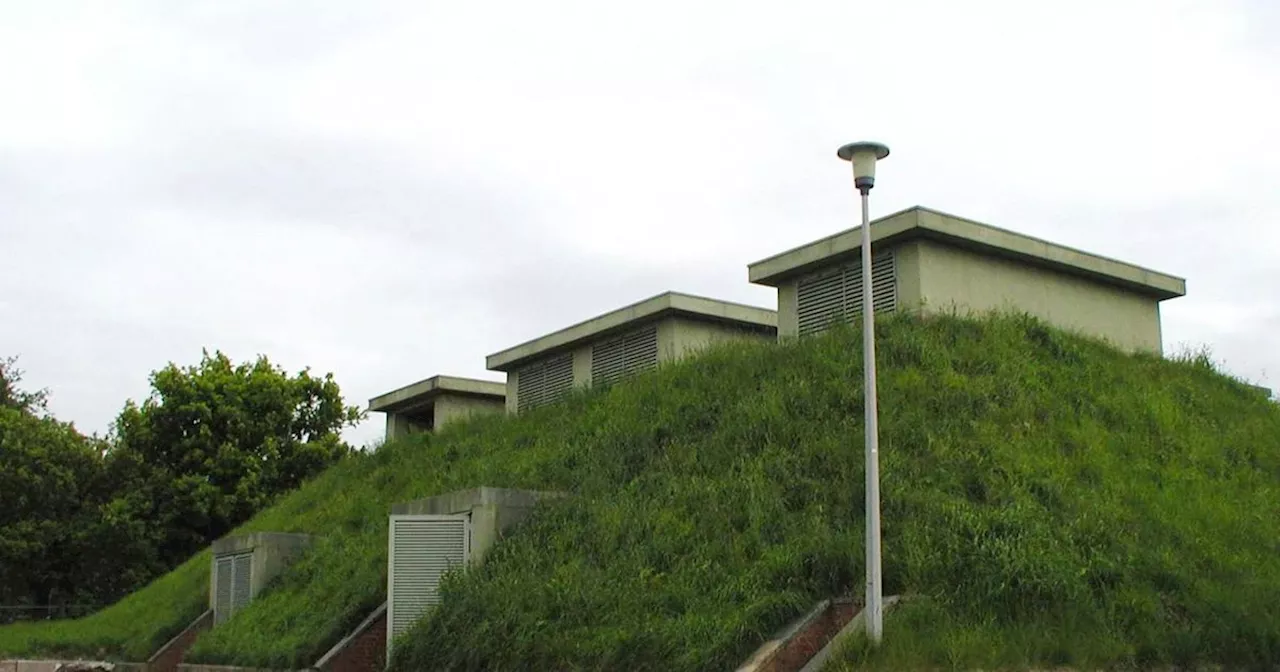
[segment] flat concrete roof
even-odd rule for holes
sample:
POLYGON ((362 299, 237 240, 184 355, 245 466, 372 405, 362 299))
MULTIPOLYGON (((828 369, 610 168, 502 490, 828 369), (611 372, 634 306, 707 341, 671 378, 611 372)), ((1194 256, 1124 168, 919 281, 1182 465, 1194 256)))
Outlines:
MULTIPOLYGON (((915 238, 926 238, 988 254, 1089 278, 1122 287, 1160 299, 1167 299, 1185 295, 1185 279, 1148 269, 923 207, 914 207, 871 221, 871 244, 899 242, 915 238)), ((847 230, 751 264, 748 268, 749 282, 776 287, 785 280, 831 263, 833 259, 854 258, 860 251, 861 226, 847 230)))
POLYGON ((777 330, 777 314, 774 310, 669 291, 649 298, 488 356, 485 361, 489 370, 510 371, 534 358, 556 351, 572 348, 587 342, 634 326, 638 323, 675 315, 697 320, 730 324, 766 332, 777 330))
POLYGON ((467 378, 438 375, 375 397, 369 401, 369 412, 396 412, 418 407, 444 394, 490 398, 501 401, 505 399, 505 383, 467 378))

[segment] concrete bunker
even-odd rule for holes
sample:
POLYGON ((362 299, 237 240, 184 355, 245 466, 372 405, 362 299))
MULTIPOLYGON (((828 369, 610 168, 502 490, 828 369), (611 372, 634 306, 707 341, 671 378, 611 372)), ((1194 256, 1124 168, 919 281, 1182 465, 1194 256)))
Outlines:
POLYGON ((773 310, 674 292, 666 292, 488 356, 486 361, 487 369, 507 372, 506 403, 508 412, 516 413, 556 401, 576 388, 613 383, 657 366, 661 362, 680 358, 718 342, 739 339, 775 339, 777 331, 777 313, 773 310))
POLYGON ((312 535, 291 533, 254 532, 245 534, 224 537, 211 544, 213 557, 211 571, 209 606, 213 613, 213 625, 217 626, 230 618, 260 593, 262 589, 311 544, 312 535))
POLYGON ((389 522, 386 644, 388 661, 394 640, 439 602, 438 588, 442 577, 449 571, 460 570, 479 563, 487 552, 509 529, 529 516, 538 502, 544 499, 562 497, 563 493, 480 487, 394 505, 389 522))
POLYGON ((386 413, 386 428, 385 437, 388 441, 411 433, 435 431, 449 423, 477 414, 502 412, 505 408, 505 383, 438 375, 373 398, 369 403, 369 411, 386 413))
MULTIPOLYGON (((1185 295, 1184 279, 917 206, 871 222, 873 299, 876 312, 907 310, 973 313, 1010 309, 1027 312, 1061 328, 1104 339, 1125 350, 1162 352, 1159 302, 1185 295)), ((825 330, 829 325, 861 315, 861 232, 859 226, 749 265, 749 281, 778 288, 778 333, 780 338, 803 336, 825 330)))

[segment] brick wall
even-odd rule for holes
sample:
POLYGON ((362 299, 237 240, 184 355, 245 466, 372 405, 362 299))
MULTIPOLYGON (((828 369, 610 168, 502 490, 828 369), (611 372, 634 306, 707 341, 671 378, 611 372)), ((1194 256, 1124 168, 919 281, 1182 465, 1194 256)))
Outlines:
POLYGON ((182 661, 187 651, 201 634, 210 628, 213 622, 213 610, 206 610, 182 632, 167 643, 147 661, 147 672, 175 672, 182 661))
POLYGON ((358 631, 342 645, 341 649, 327 658, 319 668, 324 672, 380 672, 385 667, 386 639, 386 612, 384 607, 380 614, 362 624, 363 628, 358 631))

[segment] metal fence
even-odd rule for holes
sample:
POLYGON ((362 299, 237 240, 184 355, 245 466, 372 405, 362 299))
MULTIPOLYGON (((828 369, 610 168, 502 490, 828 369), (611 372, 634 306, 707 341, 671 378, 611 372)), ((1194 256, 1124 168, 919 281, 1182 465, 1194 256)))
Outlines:
POLYGON ((35 621, 77 618, 96 611, 102 605, 86 604, 63 604, 59 605, 0 605, 0 624, 6 624, 21 621, 35 621))

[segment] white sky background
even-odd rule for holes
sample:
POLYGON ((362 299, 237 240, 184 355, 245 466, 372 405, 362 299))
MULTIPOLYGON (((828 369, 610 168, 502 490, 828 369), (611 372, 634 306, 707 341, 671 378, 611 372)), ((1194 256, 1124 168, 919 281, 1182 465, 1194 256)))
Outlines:
MULTIPOLYGON (((1277 388, 1280 378, 1280 9, 1270 0, 1007 2, 902 1, 388 2, 0 2, 0 356, 17 355, 28 387, 50 387, 53 411, 86 431, 105 432, 127 398, 145 398, 148 373, 168 363, 195 364, 205 346, 244 362, 262 352, 289 370, 333 371, 352 404, 437 373, 500 379, 484 368, 484 355, 668 289, 774 307, 773 290, 746 283, 747 263, 855 225, 848 165, 833 157, 836 146, 859 138, 886 141, 894 152, 879 168, 873 215, 923 205, 1188 278, 1188 296, 1163 304, 1166 352, 1203 344, 1235 375, 1277 388)), ((375 413, 348 437, 363 444, 381 436, 383 417, 375 413)))

